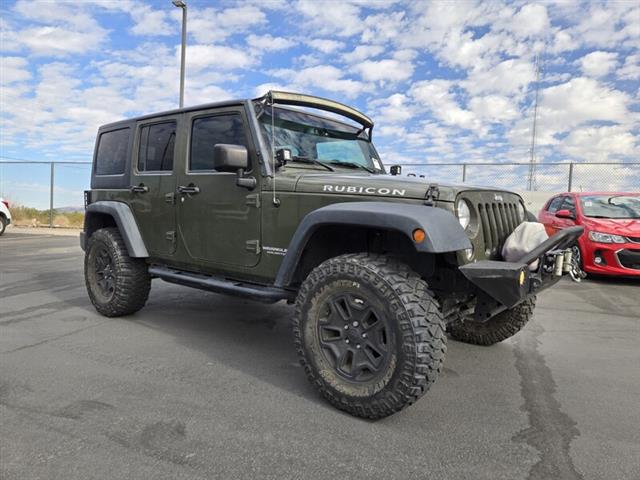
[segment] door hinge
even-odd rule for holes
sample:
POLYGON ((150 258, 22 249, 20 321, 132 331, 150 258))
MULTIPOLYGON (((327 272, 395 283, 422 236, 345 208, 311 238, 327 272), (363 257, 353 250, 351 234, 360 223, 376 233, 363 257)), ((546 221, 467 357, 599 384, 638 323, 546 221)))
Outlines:
POLYGON ((169 204, 175 204, 175 193, 173 192, 169 192, 164 195, 165 202, 169 204))
POLYGON ((258 240, 249 240, 247 241, 246 242, 246 247, 245 247, 247 251, 257 254, 261 253, 260 241, 258 240))
POLYGON ((176 235, 175 231, 167 231, 165 234, 165 236, 166 240, 171 241, 169 242, 175 243, 176 239, 176 235))
POLYGON ((251 206, 258 208, 260 208, 260 196, 261 195, 257 194, 246 195, 246 205, 251 206))

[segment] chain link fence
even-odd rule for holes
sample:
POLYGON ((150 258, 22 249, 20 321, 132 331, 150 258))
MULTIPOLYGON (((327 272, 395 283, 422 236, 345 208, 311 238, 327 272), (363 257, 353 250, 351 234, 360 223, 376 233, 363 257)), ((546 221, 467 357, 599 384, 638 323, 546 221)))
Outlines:
POLYGON ((530 163, 468 163, 458 164, 442 163, 404 164, 402 174, 406 175, 422 177, 429 182, 439 182, 460 183, 478 186, 497 187, 520 192, 529 191, 552 192, 575 191, 623 191, 640 192, 640 162, 628 162, 626 163, 537 163, 530 186, 530 163))
MULTIPOLYGON (((515 191, 525 194, 530 191, 550 194, 566 191, 640 191, 640 162, 621 163, 537 163, 530 189, 530 163, 441 163, 403 164, 402 175, 424 177, 426 182, 441 182, 493 187, 515 191)), ((91 162, 46 161, 36 162, 2 160, 0 164, 0 196, 16 206, 30 207, 20 212, 35 217, 26 219, 27 223, 52 226, 75 226, 74 213, 81 217, 83 210, 83 191, 89 188, 91 167, 91 162)))

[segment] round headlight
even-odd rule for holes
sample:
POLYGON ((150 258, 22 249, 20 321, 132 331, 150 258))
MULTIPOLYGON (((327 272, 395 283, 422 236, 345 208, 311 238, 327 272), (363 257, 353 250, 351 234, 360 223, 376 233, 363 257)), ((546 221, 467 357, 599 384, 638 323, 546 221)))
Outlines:
POLYGON ((471 219, 471 212, 467 201, 463 199, 457 202, 456 209, 457 216, 461 226, 465 229, 469 226, 471 219))
POLYGON ((526 218, 526 211, 524 205, 521 203, 519 203, 518 206, 518 215, 519 219, 521 222, 525 220, 526 218))

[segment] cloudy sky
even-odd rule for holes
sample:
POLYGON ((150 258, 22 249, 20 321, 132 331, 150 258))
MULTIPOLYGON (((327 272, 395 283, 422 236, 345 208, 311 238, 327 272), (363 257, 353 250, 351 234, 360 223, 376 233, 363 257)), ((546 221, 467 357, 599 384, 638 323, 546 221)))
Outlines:
MULTIPOLYGON (((538 116, 538 162, 587 161, 627 162, 640 159, 640 3, 632 1, 604 2, 577 2, 369 1, 251 1, 241 2, 189 0, 189 16, 185 104, 190 105, 231 98, 258 96, 275 87, 334 98, 363 110, 375 119, 374 139, 386 163, 457 162, 527 162, 529 157, 535 78, 535 55, 539 54, 541 71, 538 116)), ((35 160, 89 160, 97 126, 119 118, 174 108, 178 99, 180 12, 169 0, 59 1, 1 1, 1 156, 35 160)), ((20 182, 37 187, 39 179, 25 179, 5 165, 2 187, 20 182)), ((58 188, 77 191, 74 181, 58 188)))

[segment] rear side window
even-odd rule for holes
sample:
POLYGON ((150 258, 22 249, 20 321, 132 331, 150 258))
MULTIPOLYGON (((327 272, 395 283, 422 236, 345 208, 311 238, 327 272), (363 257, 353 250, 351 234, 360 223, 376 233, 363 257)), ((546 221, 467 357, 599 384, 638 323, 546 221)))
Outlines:
POLYGON ((138 156, 138 171, 171 171, 173 168, 173 163, 176 129, 176 121, 171 121, 162 123, 144 126, 140 129, 140 142, 138 156))
POLYGON ((116 175, 123 174, 125 170, 125 165, 128 153, 130 128, 121 129, 105 132, 100 135, 96 158, 96 175, 116 175))
POLYGON ((565 197, 561 196, 562 197, 557 197, 552 200, 549 205, 547 209, 550 213, 555 213, 559 208, 563 201, 564 201, 565 197))
POLYGON ((189 165, 190 171, 207 170, 213 170, 213 158, 214 146, 217 144, 226 144, 241 145, 247 147, 246 137, 242 118, 240 114, 226 114, 214 116, 198 118, 193 121, 191 138, 191 147, 189 165))

